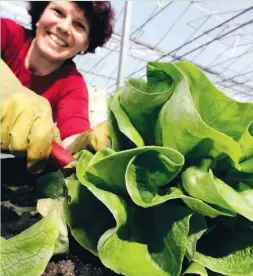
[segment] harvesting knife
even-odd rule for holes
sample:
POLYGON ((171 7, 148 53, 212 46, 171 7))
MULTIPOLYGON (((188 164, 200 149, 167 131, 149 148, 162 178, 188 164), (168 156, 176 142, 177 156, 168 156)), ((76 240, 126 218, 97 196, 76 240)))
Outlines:
MULTIPOLYGON (((70 152, 69 152, 65 149, 59 144, 57 142, 53 141, 52 145, 52 149, 50 157, 54 160, 56 161, 60 168, 63 168, 72 162, 74 159, 70 152)), ((1 159, 11 158, 15 158, 15 156, 11 154, 2 153, 1 151, 1 159)))

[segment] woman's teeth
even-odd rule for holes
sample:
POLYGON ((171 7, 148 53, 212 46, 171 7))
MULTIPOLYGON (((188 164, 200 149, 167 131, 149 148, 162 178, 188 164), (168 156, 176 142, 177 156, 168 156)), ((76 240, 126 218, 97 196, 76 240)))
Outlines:
POLYGON ((62 40, 55 35, 53 34, 49 34, 49 36, 51 39, 52 40, 58 45, 62 47, 67 47, 67 44, 62 40))

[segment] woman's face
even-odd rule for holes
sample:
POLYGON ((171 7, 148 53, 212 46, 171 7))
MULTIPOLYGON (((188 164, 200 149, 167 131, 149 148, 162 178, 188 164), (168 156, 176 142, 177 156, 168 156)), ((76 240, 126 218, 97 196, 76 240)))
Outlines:
POLYGON ((80 9, 76 3, 70 2, 57 1, 55 2, 50 2, 44 11, 37 25, 35 43, 41 55, 51 61, 58 61, 62 62, 76 55, 81 51, 86 51, 88 47, 90 27, 89 23, 85 16, 84 11, 80 9))

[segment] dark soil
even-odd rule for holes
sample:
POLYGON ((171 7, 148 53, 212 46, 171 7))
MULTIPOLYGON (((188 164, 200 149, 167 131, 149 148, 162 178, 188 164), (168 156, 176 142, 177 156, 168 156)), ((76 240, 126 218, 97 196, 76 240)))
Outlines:
MULTIPOLYGON (((98 258, 83 248, 71 236, 69 237, 70 245, 69 254, 65 254, 53 256, 45 270, 45 272, 41 275, 46 276, 55 276, 53 275, 62 276, 116 276, 117 274, 105 267, 103 265, 98 258)), ((19 160, 15 160, 2 160, 1 165, 1 179, 2 183, 1 192, 1 201, 9 201, 13 204, 20 206, 36 206, 36 197, 33 189, 33 185, 36 178, 23 172, 26 170, 24 163, 19 160), (10 190, 7 186, 20 186, 20 190, 14 191, 10 190)), ((1 236, 8 239, 20 233, 41 219, 40 214, 32 215, 29 213, 24 213, 21 215, 16 214, 12 209, 4 207, 1 203, 1 236)))
POLYGON ((16 214, 10 210, 4 207, 1 207, 1 215, 2 219, 1 224, 1 236, 7 239, 8 239, 20 233, 34 224, 40 220, 40 218, 38 215, 34 216, 31 216, 30 213, 24 213, 20 216, 16 214))

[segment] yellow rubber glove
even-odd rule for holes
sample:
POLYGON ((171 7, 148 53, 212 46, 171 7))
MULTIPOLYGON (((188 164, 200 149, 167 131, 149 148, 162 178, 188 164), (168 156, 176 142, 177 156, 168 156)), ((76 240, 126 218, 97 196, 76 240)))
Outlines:
POLYGON ((42 171, 51 152, 52 140, 60 141, 59 130, 56 128, 52 118, 52 112, 50 104, 46 99, 32 91, 22 86, 22 85, 7 65, 1 59, 1 85, 0 83, 2 105, 1 108, 1 150, 3 151, 10 152, 17 156, 27 155, 27 167, 31 172, 36 173, 42 171))
POLYGON ((78 152, 84 149, 88 149, 94 152, 98 151, 99 150, 104 147, 107 147, 110 143, 110 137, 108 127, 108 123, 107 121, 103 121, 90 130, 80 134, 75 140, 72 144, 70 150, 73 154, 74 153, 78 152))

